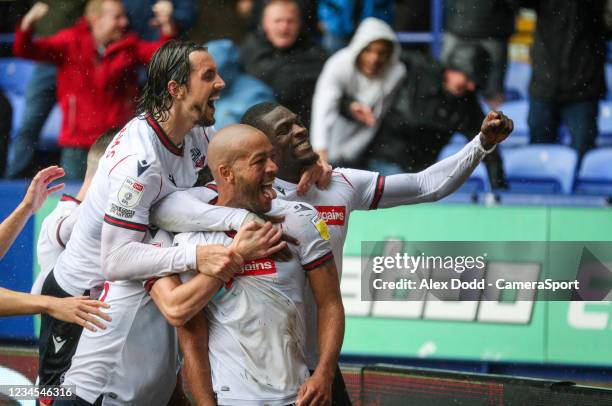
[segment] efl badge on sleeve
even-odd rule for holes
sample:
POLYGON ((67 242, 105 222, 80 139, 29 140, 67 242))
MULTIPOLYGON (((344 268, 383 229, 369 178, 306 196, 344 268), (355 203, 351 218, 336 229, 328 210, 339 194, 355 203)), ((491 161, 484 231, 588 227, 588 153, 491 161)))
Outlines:
POLYGON ((132 177, 127 177, 123 183, 118 193, 117 197, 120 204, 125 207, 130 208, 136 206, 140 200, 144 191, 144 185, 138 182, 132 177))
POLYGON ((323 219, 322 219, 317 215, 315 215, 311 220, 312 223, 319 233, 322 238, 327 241, 330 237, 327 225, 323 219))

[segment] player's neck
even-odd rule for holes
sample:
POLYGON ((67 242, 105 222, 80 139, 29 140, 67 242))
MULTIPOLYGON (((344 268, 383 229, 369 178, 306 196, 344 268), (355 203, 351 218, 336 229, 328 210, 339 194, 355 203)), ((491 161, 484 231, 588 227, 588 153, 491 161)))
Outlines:
POLYGON ((301 171, 297 170, 288 170, 286 169, 284 170, 279 167, 279 170, 276 177, 283 180, 284 181, 296 184, 299 183, 300 178, 301 174, 301 171))
POLYGON ((167 120, 159 123, 162 128, 170 140, 177 146, 182 144, 184 139, 189 131, 194 127, 189 119, 182 119, 176 112, 171 109, 170 113, 167 120))

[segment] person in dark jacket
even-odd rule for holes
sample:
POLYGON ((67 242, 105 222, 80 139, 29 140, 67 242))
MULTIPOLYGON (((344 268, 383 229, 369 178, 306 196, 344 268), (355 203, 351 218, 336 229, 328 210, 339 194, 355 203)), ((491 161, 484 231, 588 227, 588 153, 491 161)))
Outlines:
POLYGON ((310 117, 312 99, 316 82, 327 56, 324 50, 317 45, 306 35, 301 32, 300 12, 298 4, 293 0, 271 0, 264 9, 260 28, 248 36, 243 43, 240 50, 240 63, 243 71, 256 77, 271 87, 278 102, 286 106, 308 121, 310 117))
MULTIPOLYGON (((476 97, 477 87, 485 84, 489 61, 487 52, 480 46, 464 44, 456 47, 448 59, 446 66, 416 54, 404 56, 408 72, 397 94, 390 110, 385 116, 369 151, 369 167, 374 170, 380 169, 386 163, 396 163, 398 171, 418 172, 435 163, 440 152, 456 131, 470 139, 478 134, 485 116, 476 97)), ((493 151, 484 160, 493 188, 506 188, 501 158, 498 151, 493 151)), ((342 101, 346 106, 347 100, 342 101)))
POLYGON ((572 138, 572 146, 581 156, 593 146, 597 135, 598 100, 604 96, 606 89, 604 71, 606 50, 604 38, 604 0, 589 0, 564 2, 562 7, 555 0, 533 0, 524 3, 535 8, 537 15, 536 31, 532 52, 533 71, 529 89, 530 105, 528 120, 532 143, 555 143, 561 120, 569 130, 572 138))
POLYGON ((489 76, 483 88, 483 94, 493 109, 503 102, 504 88, 504 79, 507 65, 508 45, 509 37, 513 34, 515 25, 515 15, 519 8, 520 0, 447 0, 445 4, 445 32, 441 59, 445 63, 453 49, 460 43, 476 43, 483 47, 489 54, 491 59, 491 68, 489 76))

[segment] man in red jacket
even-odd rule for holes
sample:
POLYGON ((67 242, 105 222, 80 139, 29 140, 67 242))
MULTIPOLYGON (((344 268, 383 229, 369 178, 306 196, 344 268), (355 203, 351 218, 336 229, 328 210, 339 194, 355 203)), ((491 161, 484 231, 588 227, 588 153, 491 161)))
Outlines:
POLYGON ((59 144, 62 148, 61 163, 66 172, 66 178, 79 179, 84 175, 87 151, 98 135, 111 127, 122 127, 135 114, 135 100, 138 95, 137 67, 148 63, 155 50, 175 34, 175 26, 171 17, 172 9, 167 7, 155 8, 156 18, 160 24, 161 40, 156 42, 145 42, 127 31, 128 21, 122 2, 118 0, 91 0, 86 7, 85 14, 76 24, 49 37, 32 40, 32 26, 46 14, 48 6, 42 3, 36 3, 23 19, 16 31, 13 51, 16 56, 41 61, 51 62, 58 66, 57 83, 57 98, 63 113, 63 120, 59 137, 59 144))

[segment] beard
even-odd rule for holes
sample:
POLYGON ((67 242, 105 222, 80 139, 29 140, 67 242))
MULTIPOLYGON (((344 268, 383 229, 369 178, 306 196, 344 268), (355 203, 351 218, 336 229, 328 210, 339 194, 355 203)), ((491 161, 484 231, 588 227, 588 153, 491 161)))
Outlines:
POLYGON ((263 203, 261 198, 262 192, 262 188, 261 184, 255 184, 244 179, 240 175, 236 175, 236 182, 237 194, 239 198, 240 207, 244 208, 258 215, 262 216, 270 210, 271 206, 271 202, 263 203))

